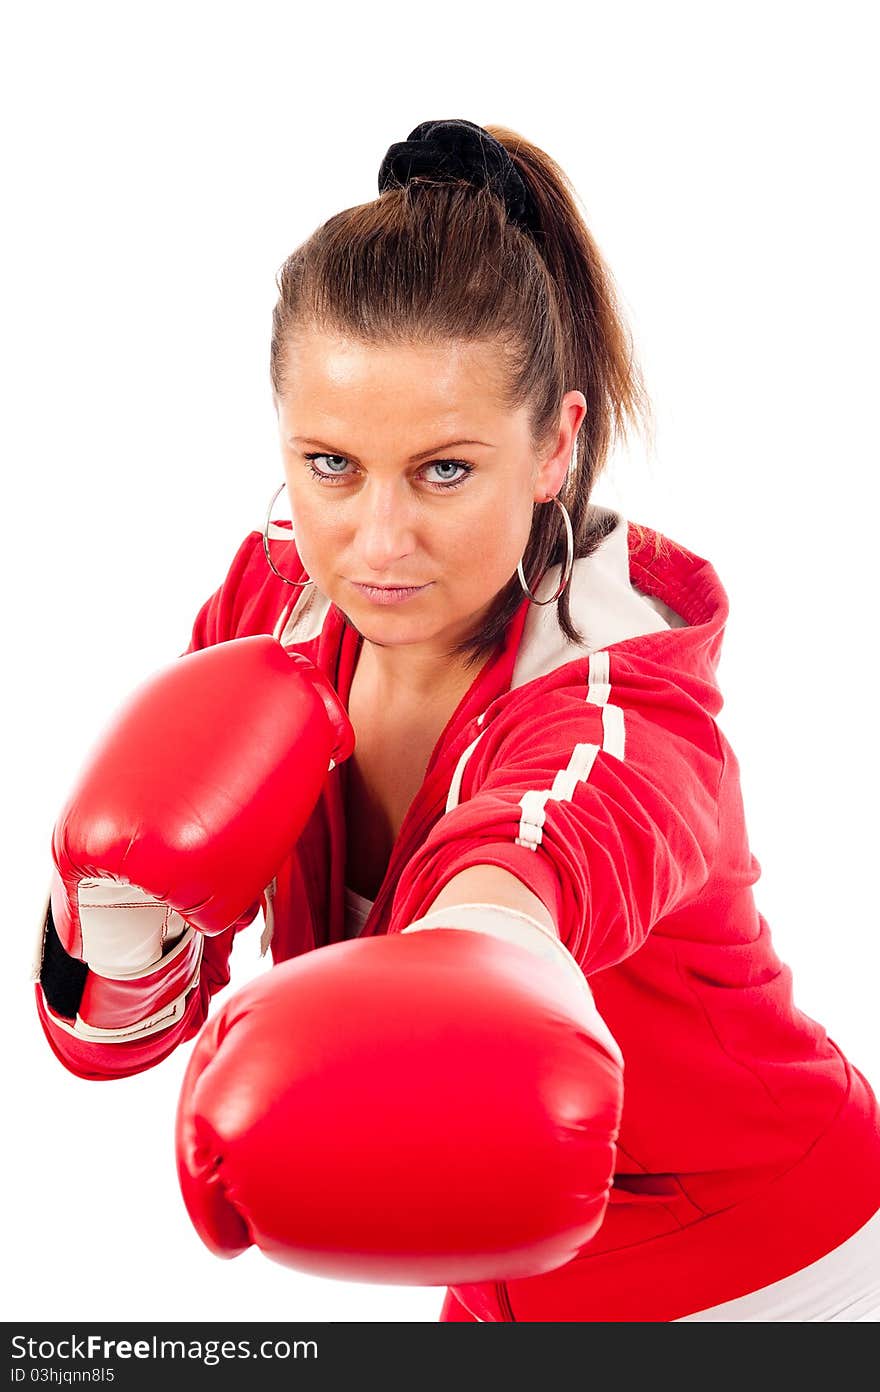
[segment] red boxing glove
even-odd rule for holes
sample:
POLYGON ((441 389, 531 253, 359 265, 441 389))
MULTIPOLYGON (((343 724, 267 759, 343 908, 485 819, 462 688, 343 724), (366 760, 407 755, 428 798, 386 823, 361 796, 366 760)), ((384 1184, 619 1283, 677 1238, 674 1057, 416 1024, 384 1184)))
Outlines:
POLYGON ((556 937, 552 954, 564 954, 573 970, 492 934, 419 922, 399 934, 341 942, 276 966, 235 993, 199 1033, 185 1074, 176 1118, 177 1166, 184 1202, 201 1239, 218 1256, 234 1257, 253 1243, 278 1262, 324 1277, 395 1284, 450 1285, 524 1277, 549 1271, 573 1259, 602 1223, 610 1189, 623 1096, 621 1052, 594 1006, 586 979, 556 937))
POLYGON ((184 999, 198 980, 203 934, 216 935, 256 910, 255 899, 266 903, 266 888, 312 812, 329 768, 353 752, 354 734, 346 712, 324 675, 304 655, 288 651, 269 634, 227 641, 179 658, 143 683, 115 717, 89 756, 53 830, 49 917, 55 932, 53 971, 61 950, 91 970, 79 982, 74 1016, 65 1019, 37 986, 42 1022, 92 1041, 121 1042, 163 1028, 182 1014, 184 999))

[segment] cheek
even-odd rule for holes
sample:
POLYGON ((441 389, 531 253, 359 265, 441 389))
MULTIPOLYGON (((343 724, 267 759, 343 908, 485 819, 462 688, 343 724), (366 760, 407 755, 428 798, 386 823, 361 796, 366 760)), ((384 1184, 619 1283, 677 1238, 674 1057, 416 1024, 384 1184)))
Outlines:
POLYGON ((323 545, 334 537, 333 516, 332 512, 308 487, 295 489, 289 488, 294 531, 297 536, 302 535, 304 539, 312 543, 319 542, 323 545))
POLYGON ((332 560, 339 541, 328 523, 326 511, 316 506, 306 492, 289 489, 290 509, 293 531, 299 554, 309 573, 315 575, 323 572, 328 562, 332 560))
POLYGON ((457 538, 456 548, 462 556, 466 555, 469 568, 509 572, 515 567, 527 544, 532 520, 530 508, 512 511, 509 499, 500 499, 496 505, 486 511, 478 518, 469 520, 457 538))
POLYGON ((506 516, 502 522, 496 513, 490 526, 484 520, 478 528, 469 526, 451 540, 442 557, 443 570, 447 583, 467 594, 469 602, 476 597, 481 601, 487 600, 507 582, 515 571, 528 540, 528 519, 525 524, 525 531, 519 521, 506 516))

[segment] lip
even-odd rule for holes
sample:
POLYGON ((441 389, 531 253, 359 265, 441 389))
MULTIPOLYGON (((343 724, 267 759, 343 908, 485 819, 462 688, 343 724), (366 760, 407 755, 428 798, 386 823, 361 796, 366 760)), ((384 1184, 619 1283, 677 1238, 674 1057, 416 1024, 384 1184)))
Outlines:
POLYGON ((430 583, 418 586, 374 586, 352 581, 353 587, 373 602, 379 604, 392 604, 402 602, 420 593, 429 587, 430 583))

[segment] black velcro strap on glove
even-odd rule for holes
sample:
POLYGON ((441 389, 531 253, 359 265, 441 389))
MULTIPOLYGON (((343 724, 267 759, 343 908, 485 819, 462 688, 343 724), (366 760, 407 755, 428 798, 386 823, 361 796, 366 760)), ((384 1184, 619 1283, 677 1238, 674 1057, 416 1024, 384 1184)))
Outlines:
POLYGON ((40 982, 48 1007, 58 1015, 72 1020, 76 1017, 82 998, 89 968, 87 964, 67 954, 60 941, 54 924, 50 903, 47 915, 40 982))

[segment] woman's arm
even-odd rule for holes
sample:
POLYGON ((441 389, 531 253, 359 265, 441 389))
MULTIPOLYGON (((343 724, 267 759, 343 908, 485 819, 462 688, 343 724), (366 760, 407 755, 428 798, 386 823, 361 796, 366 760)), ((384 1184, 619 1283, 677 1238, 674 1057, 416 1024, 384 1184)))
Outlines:
POLYGON ((535 918, 558 934, 558 928, 547 906, 512 873, 496 865, 472 865, 453 877, 425 910, 425 915, 437 909, 467 903, 484 903, 518 910, 535 918))

